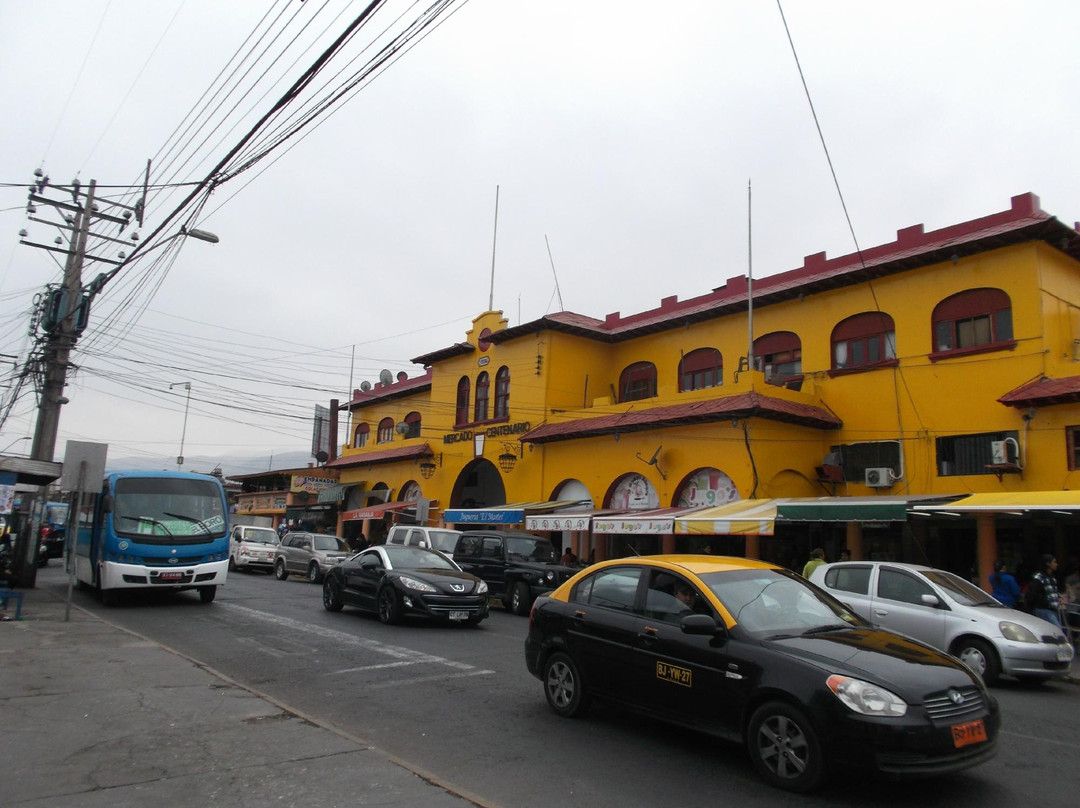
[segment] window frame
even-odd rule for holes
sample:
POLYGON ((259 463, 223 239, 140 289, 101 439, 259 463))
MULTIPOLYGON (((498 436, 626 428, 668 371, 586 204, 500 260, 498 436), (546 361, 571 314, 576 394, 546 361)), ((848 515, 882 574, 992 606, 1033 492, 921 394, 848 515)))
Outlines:
POLYGON ((471 409, 471 379, 467 376, 463 376, 458 380, 455 414, 455 426, 461 426, 469 423, 469 413, 471 409))
POLYGON ((898 365, 895 331, 895 323, 888 313, 877 311, 856 313, 835 324, 830 340, 830 376, 859 372, 898 365), (838 348, 842 345, 846 348, 847 357, 841 365, 838 357, 838 348), (869 358, 876 352, 877 358, 869 358), (861 351, 863 356, 855 357, 861 351))
POLYGON ((994 432, 970 433, 942 436, 935 439, 935 462, 938 477, 950 477, 998 474, 998 470, 994 469, 990 445, 992 441, 1003 441, 1011 438, 1019 447, 1019 432, 1015 430, 1003 430, 994 432), (943 463, 952 463, 947 474, 943 470, 943 463))
POLYGON ((764 373, 766 383, 775 386, 783 386, 800 383, 803 379, 801 359, 801 339, 794 331, 773 331, 754 340, 754 354, 756 369, 764 373), (786 374, 780 372, 775 369, 791 365, 794 371, 786 374))
POLYGON ((1004 290, 994 287, 979 287, 960 291, 939 301, 932 312, 931 321, 931 361, 992 351, 1013 349, 1016 345, 1013 327, 1011 298, 1004 290), (960 325, 969 324, 973 332, 985 326, 988 331, 988 338, 961 345, 962 337, 960 325), (941 337, 946 337, 949 344, 942 348, 941 337), (943 327, 947 327, 948 333, 943 333, 943 327))
POLYGON ((509 418, 509 396, 510 374, 508 367, 504 365, 499 368, 495 376, 495 382, 494 405, 493 414, 495 419, 505 418, 509 418))
POLYGON ((657 372, 656 367, 652 362, 644 361, 638 361, 626 366, 620 374, 618 393, 618 403, 644 400, 657 397, 657 372))
POLYGON ((477 377, 475 385, 473 416, 473 423, 479 423, 489 420, 489 409, 490 377, 488 371, 482 371, 477 377))
POLYGON ((353 448, 362 448, 366 446, 370 437, 370 425, 365 422, 356 425, 354 430, 353 443, 353 448))
POLYGON ((711 347, 701 347, 684 354, 680 360, 678 371, 678 386, 679 392, 688 392, 722 386, 723 382, 723 359, 722 354, 718 349, 711 347), (712 383, 707 382, 711 373, 712 383))
POLYGON ((405 415, 404 422, 408 427, 407 431, 403 434, 403 438, 417 438, 421 437, 421 433, 422 417, 418 411, 412 411, 405 415))
POLYGON ((394 429, 394 419, 391 417, 387 417, 380 420, 377 433, 377 444, 388 443, 393 441, 394 429))

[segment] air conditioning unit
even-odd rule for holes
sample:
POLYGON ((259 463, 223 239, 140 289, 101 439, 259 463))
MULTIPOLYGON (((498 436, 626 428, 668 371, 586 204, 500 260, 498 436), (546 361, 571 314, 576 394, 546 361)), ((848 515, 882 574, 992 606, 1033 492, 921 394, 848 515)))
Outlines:
POLYGON ((865 469, 865 483, 868 487, 881 488, 888 488, 892 486, 893 482, 893 476, 891 468, 869 468, 865 469))

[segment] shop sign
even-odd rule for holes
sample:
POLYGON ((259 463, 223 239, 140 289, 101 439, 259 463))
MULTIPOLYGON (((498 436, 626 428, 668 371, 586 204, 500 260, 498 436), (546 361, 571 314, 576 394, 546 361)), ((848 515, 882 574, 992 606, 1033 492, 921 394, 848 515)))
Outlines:
POLYGON ((670 534, 674 532, 674 519, 636 520, 624 520, 614 519, 602 520, 598 519, 593 521, 593 532, 605 534, 609 533, 630 534, 670 534))
POLYGON ((585 531, 589 529, 590 517, 560 517, 549 515, 545 516, 526 517, 526 530, 555 531, 585 531))
POLYGON ((295 493, 304 492, 310 494, 317 494, 321 491, 329 488, 338 484, 338 481, 334 478, 296 475, 292 477, 291 482, 290 490, 295 493))
POLYGON ((469 430, 445 434, 443 438, 444 444, 452 444, 472 441, 477 434, 490 438, 501 438, 528 432, 531 428, 531 422, 519 422, 511 424, 503 424, 490 427, 478 433, 469 430))

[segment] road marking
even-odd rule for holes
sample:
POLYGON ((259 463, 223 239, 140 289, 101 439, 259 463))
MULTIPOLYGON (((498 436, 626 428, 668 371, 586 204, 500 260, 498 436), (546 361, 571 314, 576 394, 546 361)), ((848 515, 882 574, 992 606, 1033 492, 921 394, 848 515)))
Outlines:
POLYGON ((393 687, 397 688, 430 681, 443 681, 483 675, 492 675, 496 672, 492 670, 472 670, 474 671, 457 674, 398 679, 391 682, 368 684, 363 685, 365 690, 373 690, 393 687))
MULTIPOLYGON (((341 673, 420 664, 435 664, 465 672, 465 676, 478 674, 475 666, 408 648, 392 645, 285 617, 270 614, 254 609, 230 603, 221 603, 222 608, 242 612, 251 617, 284 628, 302 632, 307 635, 316 635, 342 645, 356 647, 363 650, 395 659, 397 662, 347 669, 327 674, 334 675, 341 673)), ((492 673, 492 671, 484 671, 479 673, 492 673)))

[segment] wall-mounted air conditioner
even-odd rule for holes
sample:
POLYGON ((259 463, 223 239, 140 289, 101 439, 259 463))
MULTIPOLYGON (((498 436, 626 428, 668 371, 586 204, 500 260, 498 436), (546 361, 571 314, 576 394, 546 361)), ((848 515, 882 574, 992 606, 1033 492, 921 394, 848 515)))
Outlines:
POLYGON ((892 469, 887 468, 867 468, 865 471, 865 483, 868 487, 881 488, 887 488, 892 486, 893 482, 892 469))

